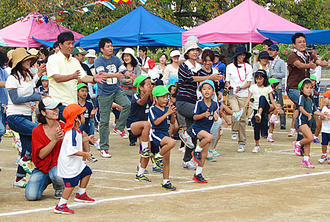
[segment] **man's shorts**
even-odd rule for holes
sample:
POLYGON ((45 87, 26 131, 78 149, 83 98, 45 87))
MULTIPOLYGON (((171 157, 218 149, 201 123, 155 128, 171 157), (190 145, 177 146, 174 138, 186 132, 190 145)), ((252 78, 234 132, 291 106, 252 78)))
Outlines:
POLYGON ((323 133, 322 131, 322 143, 320 144, 324 145, 328 145, 330 140, 330 133, 323 133))
POLYGON ((82 179, 87 176, 92 174, 92 172, 90 168, 86 165, 84 169, 80 174, 75 177, 71 178, 63 178, 64 183, 65 187, 76 187, 81 179, 82 179))

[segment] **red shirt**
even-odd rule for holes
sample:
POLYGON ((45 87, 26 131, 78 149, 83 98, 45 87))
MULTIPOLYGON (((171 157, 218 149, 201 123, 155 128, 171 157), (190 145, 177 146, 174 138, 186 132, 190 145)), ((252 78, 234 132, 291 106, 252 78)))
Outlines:
MULTIPOLYGON (((48 145, 51 141, 45 133, 44 129, 42 124, 40 124, 32 130, 32 160, 35 166, 41 171, 47 174, 50 170, 52 168, 57 165, 58 158, 60 151, 62 143, 62 140, 58 141, 51 152, 43 159, 40 158, 39 155, 41 149, 48 145)), ((60 122, 59 122, 62 129, 64 129, 64 123, 60 122)))

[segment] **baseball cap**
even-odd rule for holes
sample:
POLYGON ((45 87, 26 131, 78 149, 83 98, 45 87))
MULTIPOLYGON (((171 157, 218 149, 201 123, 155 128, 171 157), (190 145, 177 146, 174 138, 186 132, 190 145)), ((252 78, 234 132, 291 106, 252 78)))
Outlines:
POLYGON ((89 87, 84 83, 79 83, 77 86, 77 91, 82 88, 84 87, 87 88, 89 87))
POLYGON ((72 54, 72 55, 83 54, 81 55, 85 55, 89 52, 85 51, 82 47, 77 47, 73 49, 72 54))
POLYGON ((279 80, 274 78, 270 78, 268 81, 270 85, 277 83, 281 83, 280 82, 279 80))
POLYGON ((180 56, 180 51, 178 50, 174 50, 170 53, 170 57, 180 56))
POLYGON ((39 110, 49 109, 53 109, 57 108, 57 107, 62 105, 62 103, 60 103, 60 102, 56 100, 51 97, 47 97, 43 98, 39 104, 39 110))
POLYGON ((279 47, 275 44, 272 44, 270 47, 270 49, 275 51, 279 51, 279 47))
POLYGON ((310 80, 312 80, 316 81, 317 79, 315 75, 311 74, 310 76, 310 80))
POLYGON ((49 80, 47 75, 43 75, 41 78, 41 82, 43 80, 49 80))
POLYGON ((167 94, 169 94, 169 92, 167 88, 163 85, 159 85, 155 87, 154 88, 152 91, 153 98, 154 97, 158 97, 163 96, 167 94))
POLYGON ((209 80, 205 80, 202 82, 201 83, 199 88, 201 89, 204 84, 210 84, 212 86, 213 90, 215 90, 215 86, 213 81, 209 80))
POLYGON ((63 111, 63 116, 66 120, 65 126, 64 128, 64 132, 66 132, 70 130, 74 127, 75 119, 78 115, 80 115, 85 112, 86 108, 87 107, 81 107, 80 105, 76 104, 71 104, 67 106, 66 106, 63 111))

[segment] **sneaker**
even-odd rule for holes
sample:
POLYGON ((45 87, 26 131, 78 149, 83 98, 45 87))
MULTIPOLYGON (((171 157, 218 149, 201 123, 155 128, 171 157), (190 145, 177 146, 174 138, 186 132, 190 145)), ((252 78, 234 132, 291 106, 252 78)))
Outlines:
POLYGON ((100 153, 102 157, 106 158, 110 158, 113 157, 109 154, 108 150, 100 150, 100 153))
POLYGON ((285 126, 281 126, 280 129, 282 130, 286 130, 286 127, 285 126))
POLYGON ((240 144, 238 147, 237 153, 238 152, 240 153, 245 152, 245 145, 244 144, 240 144))
POLYGON ((130 141, 129 146, 136 146, 136 142, 131 142, 130 141))
POLYGON ((255 121, 256 123, 260 123, 261 121, 261 115, 258 113, 256 113, 255 116, 255 121))
POLYGON ((274 142, 274 140, 271 135, 268 135, 267 140, 269 142, 274 142))
POLYGON ((24 178, 23 178, 20 180, 16 182, 17 181, 14 181, 13 186, 13 187, 24 188, 26 187, 27 183, 25 176, 24 178))
POLYGON ((260 147, 261 146, 257 145, 253 148, 252 153, 259 153, 260 151, 260 147))
POLYGON ((92 158, 92 161, 90 161, 94 163, 98 161, 98 159, 91 154, 92 158))
POLYGON ((303 166, 307 167, 308 168, 316 168, 311 164, 310 160, 306 160, 302 159, 302 162, 303 166))
POLYGON ((232 133, 232 140, 237 140, 238 138, 238 133, 232 133))
POLYGON ((168 183, 162 184, 162 188, 163 190, 174 191, 176 190, 176 187, 173 186, 170 181, 166 182, 168 183))
POLYGON ((150 153, 149 149, 145 149, 141 151, 140 155, 141 157, 146 158, 150 157, 150 153))
POLYGON ((199 183, 207 183, 207 180, 201 175, 203 174, 197 174, 199 175, 194 174, 193 179, 195 181, 199 183))
POLYGON ((150 178, 149 180, 145 175, 136 175, 136 179, 137 181, 141 181, 144 182, 142 181, 147 182, 151 182, 150 178))
POLYGON ((113 129, 114 133, 119 135, 119 131, 115 126, 113 129))
POLYGON ((30 160, 26 161, 25 160, 24 162, 22 157, 18 162, 18 163, 25 171, 27 173, 31 175, 33 170, 33 165, 31 161, 30 160))
POLYGON ((197 152, 194 150, 193 152, 192 150, 192 154, 193 160, 197 163, 202 163, 202 157, 200 156, 202 156, 201 152, 197 152))
POLYGON ((294 137, 295 135, 295 131, 296 133, 295 129, 291 129, 289 135, 288 133, 288 137, 294 137))
MULTIPOLYGON (((326 155, 321 155, 321 158, 317 161, 321 164, 323 164, 326 160, 330 161, 328 159, 328 156, 326 155)), ((329 163, 329 162, 328 162, 328 163, 329 163)))
POLYGON ((219 157, 220 155, 214 148, 213 150, 211 149, 208 151, 211 152, 213 155, 213 157, 219 157))
POLYGON ((117 134, 121 136, 123 139, 127 139, 128 137, 128 136, 125 131, 118 131, 118 133, 117 134))
POLYGON ((181 147, 177 150, 180 152, 184 152, 183 153, 185 152, 185 147, 181 147))
POLYGON ((187 147, 193 149, 194 147, 194 143, 193 145, 192 138, 188 135, 187 131, 185 131, 181 133, 180 132, 179 136, 181 140, 187 147))
POLYGON ((54 197, 56 199, 60 199, 62 196, 63 190, 62 189, 60 190, 55 190, 54 197))
POLYGON ((153 172, 159 173, 163 173, 163 169, 161 168, 156 167, 158 166, 153 166, 152 169, 153 172))
POLYGON ((252 124, 251 120, 248 120, 248 126, 252 126, 252 124))
POLYGON ((243 114, 244 109, 239 110, 241 111, 235 112, 234 111, 233 116, 236 121, 239 121, 241 117, 243 114))
POLYGON ((195 170, 196 168, 196 166, 192 160, 185 162, 183 162, 182 166, 183 164, 183 168, 191 170, 195 170))
POLYGON ((80 202, 90 203, 95 202, 95 200, 89 197, 86 192, 81 195, 78 193, 75 194, 75 196, 74 200, 80 202))
MULTIPOLYGON (((146 168, 144 171, 144 174, 149 174, 148 170, 146 168)), ((137 173, 139 170, 139 166, 137 166, 137 171, 136 169, 137 173)))
POLYGON ((161 168, 160 169, 164 167, 164 165, 162 159, 164 158, 160 157, 157 157, 153 156, 152 159, 153 157, 153 161, 157 168, 161 168))
POLYGON ((301 146, 297 144, 297 141, 294 141, 293 144, 292 143, 294 153, 298 156, 301 156, 301 154, 300 150, 301 146))
POLYGON ((313 143, 320 143, 320 141, 318 137, 316 137, 315 139, 314 137, 313 143))
POLYGON ((69 214, 67 215, 71 214, 74 214, 74 210, 72 210, 69 208, 68 207, 66 203, 59 206, 57 204, 54 210, 55 213, 60 214, 69 214))
POLYGON ((212 155, 214 154, 210 152, 208 152, 208 154, 206 158, 208 161, 212 162, 216 162, 216 158, 212 155))

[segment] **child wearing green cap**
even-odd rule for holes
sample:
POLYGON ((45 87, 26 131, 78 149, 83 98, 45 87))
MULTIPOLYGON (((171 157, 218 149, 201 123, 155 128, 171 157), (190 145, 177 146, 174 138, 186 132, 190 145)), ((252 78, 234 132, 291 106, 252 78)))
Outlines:
POLYGON ((150 128, 151 128, 150 122, 148 122, 148 116, 149 108, 152 104, 151 90, 152 88, 150 77, 144 75, 140 75, 135 79, 133 84, 137 89, 136 94, 133 95, 131 102, 131 108, 130 113, 128 117, 126 125, 128 131, 139 138, 141 147, 140 154, 140 162, 138 167, 138 171, 136 176, 136 180, 141 181, 145 181, 150 182, 150 180, 144 175, 147 165, 149 161, 150 152, 149 145, 150 140, 149 139, 150 128))
POLYGON ((176 109, 172 102, 169 102, 169 92, 167 88, 163 85, 159 85, 152 90, 152 94, 155 100, 155 104, 150 108, 149 117, 150 121, 152 125, 151 135, 152 141, 152 152, 155 156, 154 159, 155 163, 159 163, 159 165, 163 165, 163 178, 162 189, 167 190, 176 190, 176 187, 173 186, 169 179, 170 163, 170 152, 174 147, 176 143, 176 140, 172 139, 169 134, 169 130, 170 124, 175 124, 175 119, 176 109))

